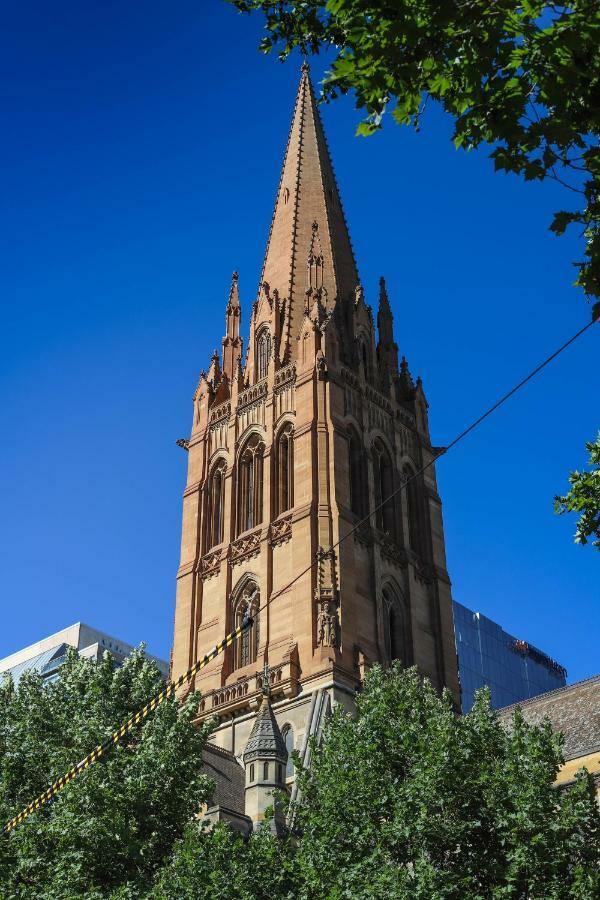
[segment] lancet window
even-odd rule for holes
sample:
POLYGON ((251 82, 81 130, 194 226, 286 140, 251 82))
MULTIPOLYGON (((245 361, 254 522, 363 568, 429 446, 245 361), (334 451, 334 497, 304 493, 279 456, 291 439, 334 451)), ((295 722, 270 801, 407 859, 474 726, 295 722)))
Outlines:
POLYGON ((377 528, 395 538, 395 522, 394 499, 389 499, 394 489, 393 471, 391 457, 385 446, 381 441, 377 441, 373 448, 373 457, 375 490, 376 512, 375 516, 377 528))
POLYGON ((349 431, 348 439, 350 503, 351 509, 356 515, 362 516, 366 513, 365 504, 365 500, 366 480, 364 476, 364 466, 363 455, 360 442, 358 436, 354 430, 349 431))
POLYGON ((294 475, 293 452, 293 425, 289 422, 280 431, 276 442, 275 465, 275 505, 274 513, 276 517, 293 506, 293 483, 294 475))
POLYGON ((364 377, 367 381, 371 380, 371 373, 370 356, 365 337, 361 335, 358 339, 357 345, 359 364, 362 368, 364 377))
POLYGON ((251 580, 245 586, 234 602, 234 623, 236 628, 242 625, 246 614, 250 615, 254 621, 252 627, 244 632, 239 640, 234 644, 233 651, 234 669, 241 668, 256 662, 260 637, 260 598, 258 586, 251 580))
POLYGON ((271 353, 271 336, 269 330, 265 328, 259 334, 256 341, 256 376, 257 380, 261 380, 267 376, 269 360, 271 353))
POLYGON ((294 734, 293 727, 287 723, 282 730, 282 734, 288 754, 288 758, 286 766, 286 777, 292 777, 294 774, 294 762, 292 757, 292 753, 294 749, 294 734))
POLYGON ((224 526, 224 501, 226 464, 224 460, 220 460, 213 468, 209 480, 208 497, 207 537, 206 544, 207 550, 222 543, 224 526))
POLYGON ((258 436, 254 434, 249 440, 239 457, 237 479, 238 496, 237 501, 237 534, 256 527, 262 520, 263 480, 263 445, 258 436))
POLYGON ((418 482, 411 467, 406 465, 403 470, 405 482, 407 482, 405 491, 408 519, 408 535, 410 548, 420 555, 423 549, 422 539, 419 488, 418 482))
POLYGON ((383 604, 384 628, 386 647, 386 655, 390 662, 394 660, 400 660, 405 667, 412 663, 411 643, 409 623, 405 605, 391 585, 386 585, 383 589, 383 604))

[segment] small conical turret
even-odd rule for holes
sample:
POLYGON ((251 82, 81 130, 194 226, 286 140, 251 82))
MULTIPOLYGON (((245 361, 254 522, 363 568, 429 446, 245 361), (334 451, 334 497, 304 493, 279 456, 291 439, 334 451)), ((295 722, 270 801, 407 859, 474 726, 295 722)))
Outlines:
POLYGON ((252 820, 254 829, 258 828, 265 818, 266 809, 274 807, 273 830, 279 834, 284 825, 284 818, 278 809, 274 796, 275 791, 285 789, 285 772, 288 754, 285 744, 271 705, 269 681, 270 677, 269 667, 266 663, 263 674, 262 701, 249 739, 243 754, 243 760, 246 773, 245 804, 245 813, 252 820))

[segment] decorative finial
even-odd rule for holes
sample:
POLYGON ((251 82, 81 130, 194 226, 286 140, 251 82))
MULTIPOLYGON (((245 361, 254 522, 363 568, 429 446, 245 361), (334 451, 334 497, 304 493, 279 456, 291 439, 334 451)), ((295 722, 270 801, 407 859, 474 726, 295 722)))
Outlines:
POLYGON ((218 349, 214 349, 211 359, 217 361, 219 360, 219 354, 217 350, 218 349))
POLYGON ((238 272, 236 271, 235 270, 232 274, 232 282, 238 283, 238 272))
POLYGON ((380 304, 380 308, 384 308, 385 310, 389 310, 389 301, 387 293, 387 289, 385 279, 382 275, 379 281, 380 290, 379 295, 380 304))
POLYGON ((414 385, 409 369, 408 363, 405 356, 402 356, 400 367, 400 381, 404 390, 413 391, 414 385))
POLYGON ((264 697, 270 697, 270 671, 269 666, 267 661, 265 661, 263 669, 262 688, 262 693, 264 697))
POLYGON ((310 69, 309 65, 306 58, 304 58, 304 59, 301 66, 301 71, 304 75, 305 73, 309 73, 310 69))

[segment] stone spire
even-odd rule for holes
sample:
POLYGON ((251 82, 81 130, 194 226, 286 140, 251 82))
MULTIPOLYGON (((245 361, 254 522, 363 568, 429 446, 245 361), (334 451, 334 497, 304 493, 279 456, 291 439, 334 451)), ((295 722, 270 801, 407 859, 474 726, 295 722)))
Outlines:
POLYGON ((226 311, 226 334, 223 340, 223 370, 230 382, 237 373, 242 353, 242 340, 240 333, 241 307, 238 288, 238 272, 233 272, 232 281, 226 311))
POLYGON ((380 284, 379 307, 377 317, 377 323, 379 335, 377 350, 378 359, 383 383, 386 390, 390 387, 390 376, 398 372, 398 349, 394 340, 393 323, 393 317, 386 288, 385 279, 381 276, 380 284))
POLYGON ((289 335, 292 352, 295 356, 295 340, 298 336, 305 305, 307 253, 314 243, 314 223, 318 228, 322 266, 319 276, 330 309, 336 301, 351 299, 359 279, 341 201, 308 70, 306 63, 302 71, 260 282, 266 282, 286 300, 286 312, 290 319, 289 335))

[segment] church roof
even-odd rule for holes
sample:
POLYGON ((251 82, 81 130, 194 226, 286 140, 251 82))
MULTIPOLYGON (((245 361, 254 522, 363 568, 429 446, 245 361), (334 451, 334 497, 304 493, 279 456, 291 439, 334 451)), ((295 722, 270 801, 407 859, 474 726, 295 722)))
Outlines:
POLYGON ((313 237, 313 223, 317 224, 323 260, 323 283, 327 296, 327 306, 331 307, 336 299, 349 299, 353 294, 359 279, 339 193, 307 65, 303 67, 276 200, 261 278, 261 284, 266 281, 272 290, 277 289, 280 297, 290 299, 290 337, 297 338, 304 309, 305 293, 307 289, 307 263, 313 237))
POLYGON ((600 750, 600 674, 588 679, 556 689, 501 709, 497 711, 499 718, 509 725, 516 708, 519 707, 528 724, 537 725, 548 719, 554 730, 562 732, 564 736, 564 754, 567 761, 600 750))
POLYGON ((285 763, 288 757, 286 746, 271 706, 268 696, 263 696, 262 704, 257 714, 252 731, 243 755, 244 763, 263 758, 276 758, 285 763))

